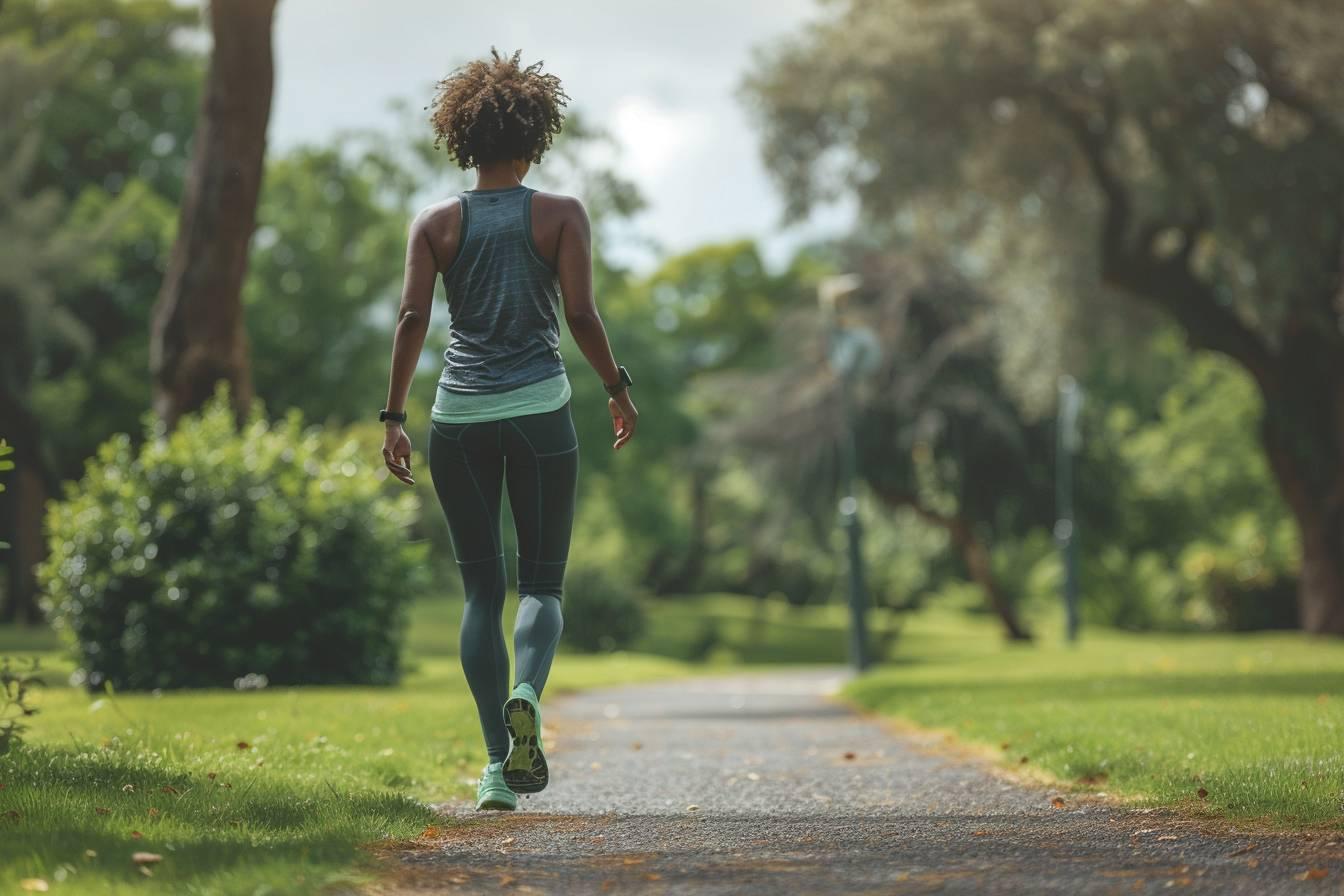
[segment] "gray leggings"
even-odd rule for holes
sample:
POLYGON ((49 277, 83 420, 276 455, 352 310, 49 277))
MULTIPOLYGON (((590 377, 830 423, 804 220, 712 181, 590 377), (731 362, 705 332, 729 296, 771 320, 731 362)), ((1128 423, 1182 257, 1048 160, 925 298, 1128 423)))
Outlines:
POLYGON ((578 463, 577 441, 568 403, 555 411, 475 424, 430 423, 429 463, 432 479, 447 521, 466 596, 460 636, 460 660, 476 703, 490 761, 502 761, 508 753, 509 740, 501 710, 509 695, 509 661, 502 626, 506 574, 500 528, 501 498, 505 482, 516 528, 520 602, 514 632, 516 667, 515 683, 530 683, 540 696, 545 684, 562 629, 561 599, 574 513, 578 463))

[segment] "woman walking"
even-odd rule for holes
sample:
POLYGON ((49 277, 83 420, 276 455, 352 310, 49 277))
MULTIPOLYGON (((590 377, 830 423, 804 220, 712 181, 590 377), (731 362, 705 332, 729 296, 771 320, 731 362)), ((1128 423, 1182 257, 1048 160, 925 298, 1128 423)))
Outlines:
POLYGON ((430 117, 438 138, 461 168, 476 170, 476 187, 422 210, 410 227, 403 292, 395 335, 387 405, 379 415, 387 427, 382 457, 399 480, 413 485, 404 405, 429 325, 435 279, 442 275, 447 294, 451 336, 429 424, 428 466, 448 524, 466 598, 460 634, 460 659, 479 713, 488 759, 478 786, 477 809, 515 809, 518 793, 540 792, 548 783, 539 704, 562 628, 562 589, 574 512, 579 450, 570 412, 571 388, 558 347, 560 307, 576 344, 606 386, 617 451, 634 436, 638 414, 629 396, 630 376, 614 359, 592 293, 590 226, 583 205, 575 198, 534 191, 521 183, 532 164, 539 162, 562 125, 566 96, 557 77, 493 51, 491 58, 470 63, 440 82, 430 117), (502 624, 506 577, 500 527, 501 496, 505 483, 516 529, 519 603, 514 634, 516 668, 512 680, 502 624))

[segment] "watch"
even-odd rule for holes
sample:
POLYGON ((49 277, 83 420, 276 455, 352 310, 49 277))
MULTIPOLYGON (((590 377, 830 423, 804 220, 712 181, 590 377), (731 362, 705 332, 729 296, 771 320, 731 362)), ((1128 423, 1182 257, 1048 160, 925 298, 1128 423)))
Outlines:
POLYGON ((619 382, 613 385, 604 383, 604 388, 609 395, 613 397, 632 385, 632 380, 627 370, 624 366, 618 366, 619 378, 619 382))
POLYGON ((407 416, 406 412, 395 412, 382 409, 379 413, 379 422, 391 421, 404 424, 407 420, 407 416))

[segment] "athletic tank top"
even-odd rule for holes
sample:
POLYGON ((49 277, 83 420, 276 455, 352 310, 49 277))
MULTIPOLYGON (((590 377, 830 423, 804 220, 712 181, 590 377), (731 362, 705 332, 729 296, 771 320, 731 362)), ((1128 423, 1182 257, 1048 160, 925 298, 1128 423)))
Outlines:
POLYGON ((564 366, 559 350, 559 296, 555 270, 540 255, 532 237, 531 204, 534 191, 521 185, 513 188, 463 191, 460 196, 462 218, 457 256, 443 276, 448 299, 451 341, 444 354, 445 364, 438 386, 451 393, 484 394, 505 392, 564 374, 564 366))

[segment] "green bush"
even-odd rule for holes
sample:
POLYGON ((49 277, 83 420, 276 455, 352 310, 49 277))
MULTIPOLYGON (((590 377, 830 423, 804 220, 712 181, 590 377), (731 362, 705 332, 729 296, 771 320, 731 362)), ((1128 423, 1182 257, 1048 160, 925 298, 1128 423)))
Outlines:
POLYGON ((646 622, 643 593, 618 570, 622 567, 590 564, 571 565, 566 576, 563 602, 564 624, 562 638, 565 643, 583 652, 611 651, 626 648, 643 634, 646 622))
POLYGON ((259 403, 238 432, 222 389, 200 414, 185 417, 170 436, 151 419, 144 444, 136 451, 129 436, 120 433, 101 445, 79 482, 67 484, 63 501, 53 503, 46 518, 51 552, 39 571, 44 590, 43 609, 80 661, 75 677, 92 689, 109 683, 120 689, 136 689, 314 683, 390 683, 398 680, 407 601, 419 586, 424 550, 406 541, 405 530, 418 510, 413 494, 390 495, 377 475, 378 444, 304 425, 297 410, 275 424, 265 420, 259 403))

